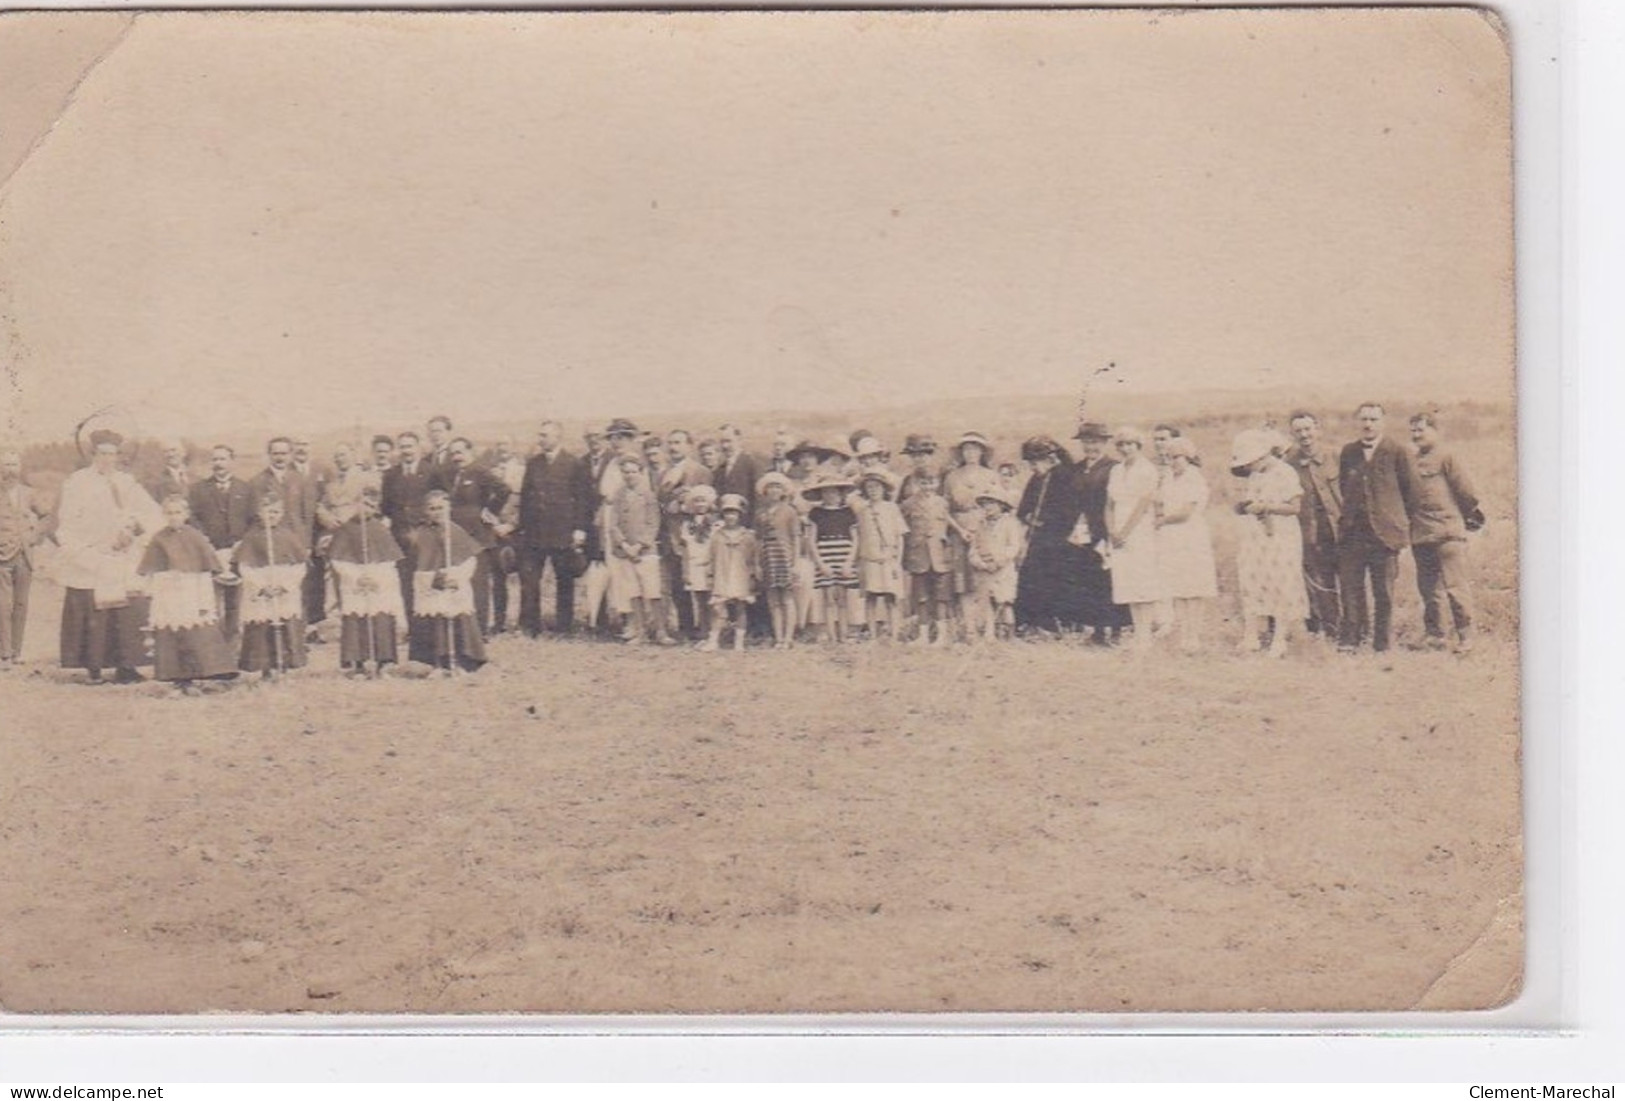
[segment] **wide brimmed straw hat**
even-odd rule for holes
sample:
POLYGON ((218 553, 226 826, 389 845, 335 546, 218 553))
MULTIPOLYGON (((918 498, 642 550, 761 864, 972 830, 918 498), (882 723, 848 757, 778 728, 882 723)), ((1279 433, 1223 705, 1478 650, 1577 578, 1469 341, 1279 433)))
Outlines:
POLYGON ((890 458, 890 452, 875 437, 867 436, 859 440, 854 449, 854 458, 861 459, 866 457, 877 456, 883 459, 890 458))
POLYGON ((729 493, 721 496, 717 506, 717 512, 735 511, 744 514, 748 509, 745 499, 740 494, 729 493))
POLYGON ((980 446, 986 451, 991 451, 991 445, 988 439, 983 434, 973 431, 966 431, 961 437, 955 446, 961 447, 967 444, 976 444, 980 446))
POLYGON ((700 484, 689 487, 683 494, 683 508, 688 511, 693 511, 698 504, 702 502, 709 506, 716 506, 718 495, 716 490, 713 486, 706 484, 700 484))
POLYGON ((1197 460, 1198 454, 1194 444, 1188 437, 1181 436, 1170 439, 1165 445, 1164 452, 1167 458, 1182 457, 1192 462, 1197 460))
POLYGON ((800 457, 811 454, 818 462, 825 462, 836 458, 845 459, 849 457, 844 441, 834 446, 817 443, 809 439, 803 439, 786 452, 786 457, 793 461, 799 461, 800 457))
POLYGON ((803 497, 809 500, 818 500, 825 489, 835 488, 847 491, 855 490, 856 486, 851 480, 840 476, 828 476, 809 483, 802 491, 803 497))
POLYGON ((788 494, 794 487, 790 479, 782 473, 775 471, 771 471, 759 478, 755 487, 755 491, 758 496, 763 496, 768 486, 776 484, 782 486, 788 494))
POLYGON ((1066 450, 1057 440, 1047 436, 1034 436, 1022 443, 1020 451, 1023 461, 1034 462, 1054 456, 1066 456, 1066 450))
POLYGON ((1231 473, 1240 476, 1247 474, 1247 468, 1276 449, 1275 434, 1266 430, 1258 429, 1249 429, 1238 433, 1233 442, 1230 464, 1231 473))
POLYGON ((1009 491, 1002 486, 988 488, 977 494, 976 501, 979 503, 985 500, 992 500, 998 502, 1007 509, 1012 510, 1016 507, 1016 503, 1009 491))
POLYGON ((898 487, 898 480, 890 471, 883 469, 874 469, 861 472, 856 479, 856 484, 859 489, 866 483, 872 481, 879 481, 885 486, 889 493, 894 493, 898 487))

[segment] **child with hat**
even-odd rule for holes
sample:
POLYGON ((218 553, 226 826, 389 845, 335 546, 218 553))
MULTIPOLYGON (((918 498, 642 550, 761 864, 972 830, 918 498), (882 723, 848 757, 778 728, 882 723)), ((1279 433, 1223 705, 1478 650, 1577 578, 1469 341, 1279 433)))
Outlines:
POLYGON ((897 483, 892 475, 882 467, 864 470, 857 482, 864 499, 862 510, 857 510, 857 548, 860 579, 872 639, 881 637, 880 624, 884 619, 889 637, 896 636, 896 606, 904 586, 902 563, 903 543, 908 528, 899 506, 890 499, 897 483))
POLYGON ((847 503, 847 495, 854 487, 852 482, 833 474, 811 482, 802 495, 814 504, 807 517, 813 536, 814 587, 822 596, 824 616, 823 637, 839 642, 845 641, 847 593, 859 587, 856 559, 857 515, 847 503))
POLYGON ((793 645, 794 626, 792 596, 795 584, 795 565, 804 558, 801 514, 787 501, 793 484, 782 472, 770 472, 759 479, 756 489, 758 500, 755 523, 760 559, 758 571, 766 597, 771 621, 775 649, 787 649, 793 645))
POLYGON ((610 548, 609 567, 614 578, 613 585, 629 610, 632 622, 626 641, 640 646, 653 634, 660 645, 674 645, 675 641, 667 628, 663 602, 661 568, 657 547, 660 519, 659 505, 646 477, 644 461, 638 455, 628 452, 617 456, 617 465, 622 477, 622 485, 608 503, 606 521, 607 542, 610 548))
POLYGON ((910 465, 896 496, 896 500, 900 504, 908 499, 914 491, 916 479, 927 472, 936 473, 935 458, 938 446, 932 436, 924 434, 909 434, 902 450, 910 465))
POLYGON ((713 607, 711 634, 704 648, 714 650, 718 648, 724 627, 732 628, 735 652, 744 649, 746 630, 745 609, 753 602, 760 577, 758 545, 755 534, 745 523, 746 503, 742 495, 729 493, 721 497, 718 508, 722 521, 714 534, 712 590, 710 596, 713 607))
MULTIPOLYGON (((675 540, 680 566, 681 583, 691 603, 694 624, 702 636, 700 648, 713 650, 711 617, 712 605, 714 533, 718 526, 713 510, 717 500, 716 490, 706 483, 687 487, 683 492, 680 504, 684 517, 678 525, 675 540)), ((672 599, 680 599, 675 592, 672 599)))
POLYGON ((903 566, 909 575, 914 607, 913 614, 920 624, 917 640, 922 644, 930 641, 934 628, 937 644, 947 645, 949 621, 948 608, 952 593, 948 540, 950 530, 954 525, 947 500, 940 492, 940 477, 933 468, 914 474, 914 492, 900 507, 905 524, 903 566))
POLYGON ((991 642, 997 637, 1010 637, 1014 627, 1014 605, 1017 588, 1017 560, 1022 549, 1023 535, 1021 526, 1013 514, 1016 502, 1006 489, 999 485, 978 493, 977 502, 982 511, 973 528, 968 552, 972 575, 972 590, 966 629, 973 636, 979 632, 985 641, 991 642))

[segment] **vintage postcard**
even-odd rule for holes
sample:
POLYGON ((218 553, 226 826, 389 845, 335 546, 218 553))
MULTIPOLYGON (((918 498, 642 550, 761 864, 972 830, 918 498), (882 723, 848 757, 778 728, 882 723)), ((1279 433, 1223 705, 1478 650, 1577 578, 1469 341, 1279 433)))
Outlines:
POLYGON ((53 1013, 693 1014, 1479 1010, 1517 998, 1524 958, 1510 60, 1503 26, 1482 9, 1349 9, 689 12, 39 12, 0 14, 0 1006, 20 1020, 53 1013))

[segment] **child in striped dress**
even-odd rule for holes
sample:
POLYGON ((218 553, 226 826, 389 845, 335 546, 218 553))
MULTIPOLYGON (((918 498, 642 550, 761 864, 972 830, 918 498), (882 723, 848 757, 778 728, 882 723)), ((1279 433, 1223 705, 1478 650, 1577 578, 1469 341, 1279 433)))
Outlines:
POLYGON ((845 642, 847 592, 859 588, 856 560, 857 515, 846 502, 847 495, 854 487, 850 481, 838 475, 830 475, 812 482, 803 492, 803 496, 814 503, 808 515, 808 522, 812 530, 816 591, 822 595, 824 618, 822 636, 825 641, 845 642))
POLYGON ((760 560, 758 571, 769 609, 775 649, 789 649, 793 644, 793 597, 795 564, 803 556, 801 515, 788 500, 791 487, 790 479, 780 472, 770 472, 759 480, 756 488, 758 501, 755 524, 760 560))

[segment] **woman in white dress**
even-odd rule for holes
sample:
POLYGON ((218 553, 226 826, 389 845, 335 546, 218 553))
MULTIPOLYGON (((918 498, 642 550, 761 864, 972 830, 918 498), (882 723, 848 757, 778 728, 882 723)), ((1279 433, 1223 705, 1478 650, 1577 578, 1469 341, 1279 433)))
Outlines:
POLYGON ((1170 599, 1182 651, 1190 653, 1200 649, 1200 624, 1203 602, 1217 595, 1216 574, 1211 536, 1206 515, 1211 492, 1197 463, 1195 448, 1187 437, 1175 437, 1166 445, 1167 473, 1160 486, 1157 515, 1157 551, 1164 598, 1170 599))
POLYGON ((1245 652, 1259 651, 1270 620, 1274 620, 1269 656, 1283 657, 1292 625, 1306 620, 1307 600, 1302 578, 1302 532, 1297 519, 1303 490, 1297 472, 1279 456, 1285 445, 1277 434, 1263 429, 1240 432, 1233 444, 1231 472, 1247 479, 1243 498, 1235 506, 1241 529, 1238 535, 1238 582, 1244 626, 1240 649, 1245 652))
POLYGON ((1114 439, 1122 461, 1111 470, 1107 486, 1106 522, 1110 544, 1112 602, 1128 606, 1132 619, 1135 650, 1143 654, 1150 646, 1156 626, 1156 606, 1164 597, 1159 567, 1155 515, 1159 479, 1156 466, 1144 455, 1145 435, 1137 428, 1119 428, 1114 439))

